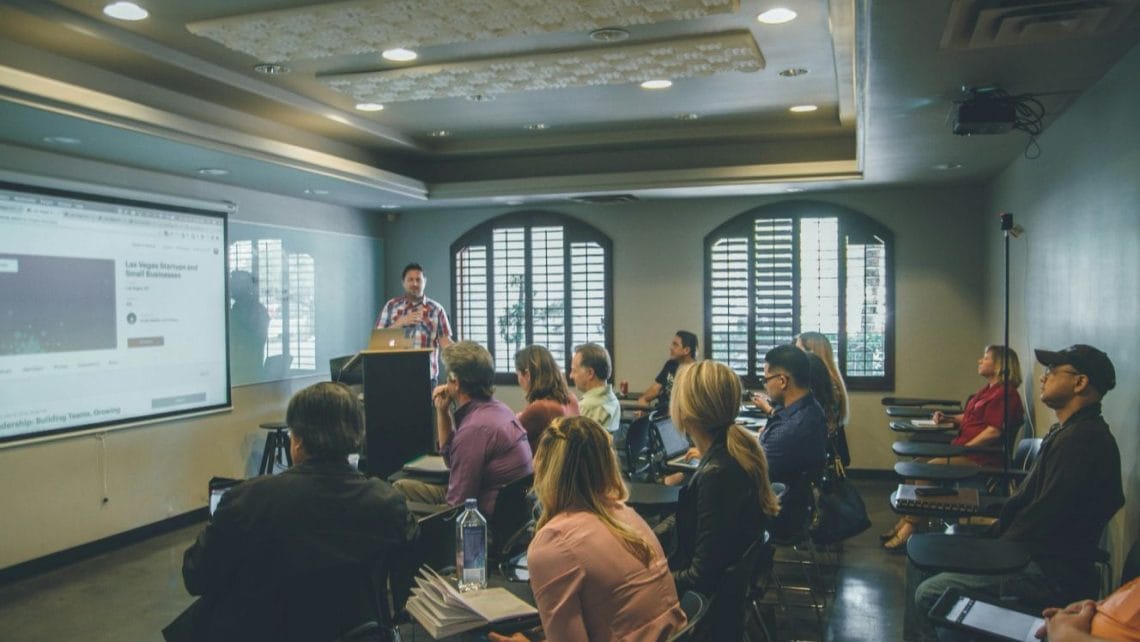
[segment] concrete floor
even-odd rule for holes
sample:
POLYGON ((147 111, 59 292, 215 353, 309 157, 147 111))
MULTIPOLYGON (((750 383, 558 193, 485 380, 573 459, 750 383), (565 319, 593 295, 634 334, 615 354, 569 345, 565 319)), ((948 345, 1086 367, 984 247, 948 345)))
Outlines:
MULTIPOLYGON (((194 539, 202 525, 195 525, 46 573, 0 586, 0 640, 7 642, 57 642, 75 640, 91 642, 136 642, 162 640, 160 630, 193 601, 184 591, 180 573, 182 552, 194 539)), ((823 639, 834 641, 902 641, 904 556, 886 553, 880 549, 877 534, 895 521, 886 500, 895 482, 861 480, 857 482, 873 522, 872 529, 845 543, 834 596, 829 596, 823 639)), ((780 628, 786 639, 820 639, 813 623, 800 621, 780 628)), ((421 631, 416 640, 431 640, 421 631)))

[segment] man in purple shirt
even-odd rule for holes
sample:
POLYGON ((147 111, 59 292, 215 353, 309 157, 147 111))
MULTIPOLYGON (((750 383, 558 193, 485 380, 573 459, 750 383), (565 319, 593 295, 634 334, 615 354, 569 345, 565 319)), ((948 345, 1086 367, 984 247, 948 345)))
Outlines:
POLYGON ((486 349, 474 342, 462 341, 443 348, 443 359, 448 371, 447 382, 433 389, 433 402, 436 408, 437 437, 440 451, 451 472, 446 486, 408 478, 398 480, 395 485, 409 501, 428 504, 456 506, 468 498, 477 498, 480 510, 487 518, 493 514, 499 491, 508 484, 533 472, 532 455, 526 433, 511 409, 493 397, 494 368, 491 356, 486 349))

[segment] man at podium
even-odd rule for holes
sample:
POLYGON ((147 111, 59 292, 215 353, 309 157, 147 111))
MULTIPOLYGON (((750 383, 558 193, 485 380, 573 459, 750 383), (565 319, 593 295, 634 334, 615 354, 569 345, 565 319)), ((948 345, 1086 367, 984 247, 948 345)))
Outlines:
POLYGON ((376 322, 376 328, 385 328, 394 327, 411 328, 409 336, 418 342, 420 348, 433 348, 430 360, 431 384, 433 389, 438 382, 439 372, 438 358, 440 349, 452 343, 450 326, 445 310, 441 304, 425 296, 426 280, 422 266, 417 263, 410 263, 403 269, 402 278, 405 294, 388 301, 382 309, 376 322))

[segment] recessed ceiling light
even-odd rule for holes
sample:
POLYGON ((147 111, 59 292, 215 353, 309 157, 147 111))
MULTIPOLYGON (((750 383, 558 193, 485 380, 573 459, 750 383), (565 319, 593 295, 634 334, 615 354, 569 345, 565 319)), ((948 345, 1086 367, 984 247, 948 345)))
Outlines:
POLYGON ((808 70, 804 68, 789 68, 778 72, 778 75, 782 77, 796 77, 808 74, 808 70))
POLYGON ((542 131, 548 129, 548 125, 544 123, 532 123, 525 125, 526 129, 533 131, 542 131))
POLYGON ((685 113, 679 114, 675 117, 677 120, 688 121, 693 121, 699 119, 700 117, 698 114, 689 112, 690 113, 685 113))
POLYGON ((255 71, 266 75, 285 75, 290 73, 291 69, 285 65, 274 63, 264 63, 253 66, 255 71))
POLYGON ((802 105, 791 106, 788 110, 794 113, 804 113, 813 112, 818 110, 818 106, 813 104, 806 104, 802 105))
POLYGON ((783 24, 794 20, 797 16, 796 12, 786 8, 779 7, 765 11, 758 15, 758 21, 765 24, 775 25, 776 24, 783 24))
POLYGON ((932 169, 939 171, 947 171, 960 169, 964 166, 960 163, 953 162, 955 163, 942 163, 932 166, 932 169))
POLYGON ((450 136, 451 132, 449 130, 439 129, 441 130, 436 130, 429 132, 428 136, 435 138, 442 138, 450 136))
POLYGON ((229 170, 224 169, 220 168, 208 168, 200 168, 196 170, 197 174, 205 176, 223 176, 229 174, 229 170))
POLYGON ((104 14, 115 19, 131 21, 139 21, 147 18, 149 14, 144 8, 132 2, 121 1, 108 4, 103 8, 104 14))
POLYGON ((392 204, 383 204, 382 206, 381 204, 381 209, 389 210, 398 208, 398 205, 392 204))
POLYGON ((521 205, 525 202, 524 201, 519 199, 513 199, 505 201, 505 204, 511 206, 516 206, 521 205))
POLYGON ((629 38, 629 32, 623 29, 617 28, 603 28, 592 31, 589 35, 592 40, 600 42, 617 42, 625 40, 629 38))
POLYGON ((355 109, 360 110, 358 111, 373 112, 380 111, 384 109, 384 105, 379 103, 366 102, 362 102, 355 105, 355 109))
POLYGON ((42 138, 42 141, 50 144, 63 145, 78 145, 82 143, 81 139, 65 136, 47 136, 42 138))
POLYGON ((641 88, 649 90, 658 90, 670 88, 673 84, 671 80, 663 79, 656 79, 652 80, 648 80, 641 83, 641 88))
POLYGON ((783 190, 787 193, 795 193, 804 192, 803 188, 797 187, 790 187, 783 190))
POLYGON ((310 188, 304 190, 304 193, 308 195, 328 195, 331 191, 324 189, 314 189, 310 188))
POLYGON ((404 48, 393 48, 382 52, 382 57, 387 60, 397 62, 405 62, 414 60, 419 56, 416 52, 412 50, 404 48))

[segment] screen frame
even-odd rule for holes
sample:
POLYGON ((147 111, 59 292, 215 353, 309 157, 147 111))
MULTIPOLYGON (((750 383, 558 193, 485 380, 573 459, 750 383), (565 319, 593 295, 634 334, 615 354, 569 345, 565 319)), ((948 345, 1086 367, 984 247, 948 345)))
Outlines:
MULTIPOLYGON (((222 223, 222 251, 220 259, 223 263, 224 272, 228 274, 229 217, 237 211, 236 203, 226 201, 206 201, 112 186, 104 186, 68 180, 17 173, 0 170, 0 188, 8 191, 104 204, 110 204, 187 214, 220 219, 222 223)), ((228 279, 222 289, 225 330, 225 400, 208 406, 155 413, 126 419, 101 421, 31 433, 0 437, 0 449, 4 449, 119 430, 233 411, 233 391, 230 367, 230 352, 229 347, 230 325, 229 312, 230 293, 228 279)))

